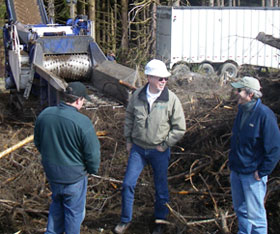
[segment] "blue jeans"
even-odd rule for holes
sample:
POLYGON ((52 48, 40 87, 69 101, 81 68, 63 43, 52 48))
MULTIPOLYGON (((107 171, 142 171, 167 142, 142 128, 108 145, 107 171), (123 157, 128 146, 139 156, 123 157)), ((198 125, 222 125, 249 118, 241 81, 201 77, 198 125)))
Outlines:
POLYGON ((267 176, 263 177, 258 182, 254 177, 254 173, 250 174, 241 174, 231 171, 230 177, 231 183, 231 187, 232 197, 234 209, 238 219, 238 225, 239 229, 238 234, 267 234, 267 223, 266 212, 264 204, 264 200, 266 192, 267 176))
POLYGON ((50 206, 47 228, 46 234, 61 234, 65 232, 67 234, 79 234, 81 224, 84 219, 85 215, 86 196, 87 190, 87 184, 88 178, 86 177, 76 183, 72 184, 66 184, 50 183, 51 188, 52 192, 52 202, 50 206))
POLYGON ((170 151, 169 147, 165 152, 160 152, 155 149, 144 149, 134 144, 133 145, 130 154, 123 183, 122 194, 122 208, 121 221, 126 223, 131 221, 132 219, 134 196, 135 187, 138 179, 144 167, 149 163, 152 167, 154 176, 155 192, 155 219, 165 219, 168 214, 168 209, 165 204, 169 201, 168 184, 167 178, 168 168, 170 156, 170 151))

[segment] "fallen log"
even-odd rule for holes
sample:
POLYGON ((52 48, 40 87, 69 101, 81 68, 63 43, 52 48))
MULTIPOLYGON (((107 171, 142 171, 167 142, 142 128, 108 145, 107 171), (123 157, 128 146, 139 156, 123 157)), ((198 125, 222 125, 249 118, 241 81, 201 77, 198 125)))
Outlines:
POLYGON ((259 33, 256 38, 259 41, 265 44, 269 45, 278 49, 280 49, 280 39, 278 38, 276 38, 271 35, 266 34, 263 32, 259 32, 259 33))
POLYGON ((13 146, 7 149, 0 153, 0 158, 1 158, 7 155, 28 143, 32 141, 33 141, 34 137, 34 135, 32 135, 19 142, 13 146))
MULTIPOLYGON (((20 148, 25 145, 33 141, 34 139, 34 135, 32 135, 28 137, 21 141, 9 148, 0 153, 0 158, 1 158, 20 148)), ((98 136, 103 136, 107 135, 107 132, 105 131, 97 131, 96 134, 98 136)))

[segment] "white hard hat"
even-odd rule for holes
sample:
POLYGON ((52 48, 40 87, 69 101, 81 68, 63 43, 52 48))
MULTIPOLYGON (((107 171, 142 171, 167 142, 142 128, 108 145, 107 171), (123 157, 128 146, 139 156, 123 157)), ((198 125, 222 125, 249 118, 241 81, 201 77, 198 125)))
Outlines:
POLYGON ((172 74, 170 73, 169 73, 166 67, 165 63, 162 62, 162 61, 155 59, 154 59, 147 63, 147 65, 145 67, 145 72, 144 70, 145 75, 155 76, 160 77, 168 77, 172 74))

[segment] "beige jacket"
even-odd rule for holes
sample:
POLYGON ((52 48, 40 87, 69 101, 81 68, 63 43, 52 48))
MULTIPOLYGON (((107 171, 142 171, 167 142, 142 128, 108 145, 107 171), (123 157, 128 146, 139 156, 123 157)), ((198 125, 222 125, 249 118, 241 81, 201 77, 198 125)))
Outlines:
POLYGON ((151 111, 149 111, 149 104, 147 100, 146 94, 147 84, 146 86, 135 91, 130 99, 126 110, 126 114, 124 132, 126 139, 128 143, 134 143, 145 149, 153 149, 160 144, 164 150, 173 145, 184 136, 186 128, 186 124, 183 109, 180 101, 176 95, 165 87, 161 94, 152 105, 151 111))

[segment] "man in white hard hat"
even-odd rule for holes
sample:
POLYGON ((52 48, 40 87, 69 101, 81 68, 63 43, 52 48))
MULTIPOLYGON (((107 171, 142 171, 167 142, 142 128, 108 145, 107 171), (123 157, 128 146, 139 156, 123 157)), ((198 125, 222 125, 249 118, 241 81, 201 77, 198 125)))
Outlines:
MULTIPOLYGON (((165 220, 168 214, 168 209, 166 204, 169 200, 167 177, 168 166, 170 157, 170 147, 174 145, 177 141, 183 137, 186 127, 184 114, 182 106, 177 96, 166 87, 167 80, 170 75, 164 63, 160 60, 152 59, 145 67, 145 75, 147 76, 148 82, 145 86, 136 90, 133 94, 126 109, 125 128, 124 130, 127 143, 126 147, 129 154, 128 163, 122 189, 122 206, 121 221, 114 229, 114 233, 124 233, 127 229, 132 219, 132 215, 134 198, 134 190, 139 176, 146 165, 150 164, 153 170, 154 175, 155 193, 155 209, 154 214, 156 222, 159 220, 165 220)), ((156 223, 153 234, 162 233, 162 226, 156 223)))
POLYGON ((231 84, 237 91, 239 108, 232 131, 231 144, 231 149, 229 155, 229 166, 231 171, 230 178, 233 204, 238 220, 239 234, 247 234, 252 233, 267 234, 267 223, 266 212, 264 204, 264 200, 266 192, 266 186, 268 175, 272 172, 279 160, 280 156, 280 134, 276 118, 272 110, 262 103, 260 99, 262 96, 260 83, 256 78, 245 76, 239 81, 231 84))

